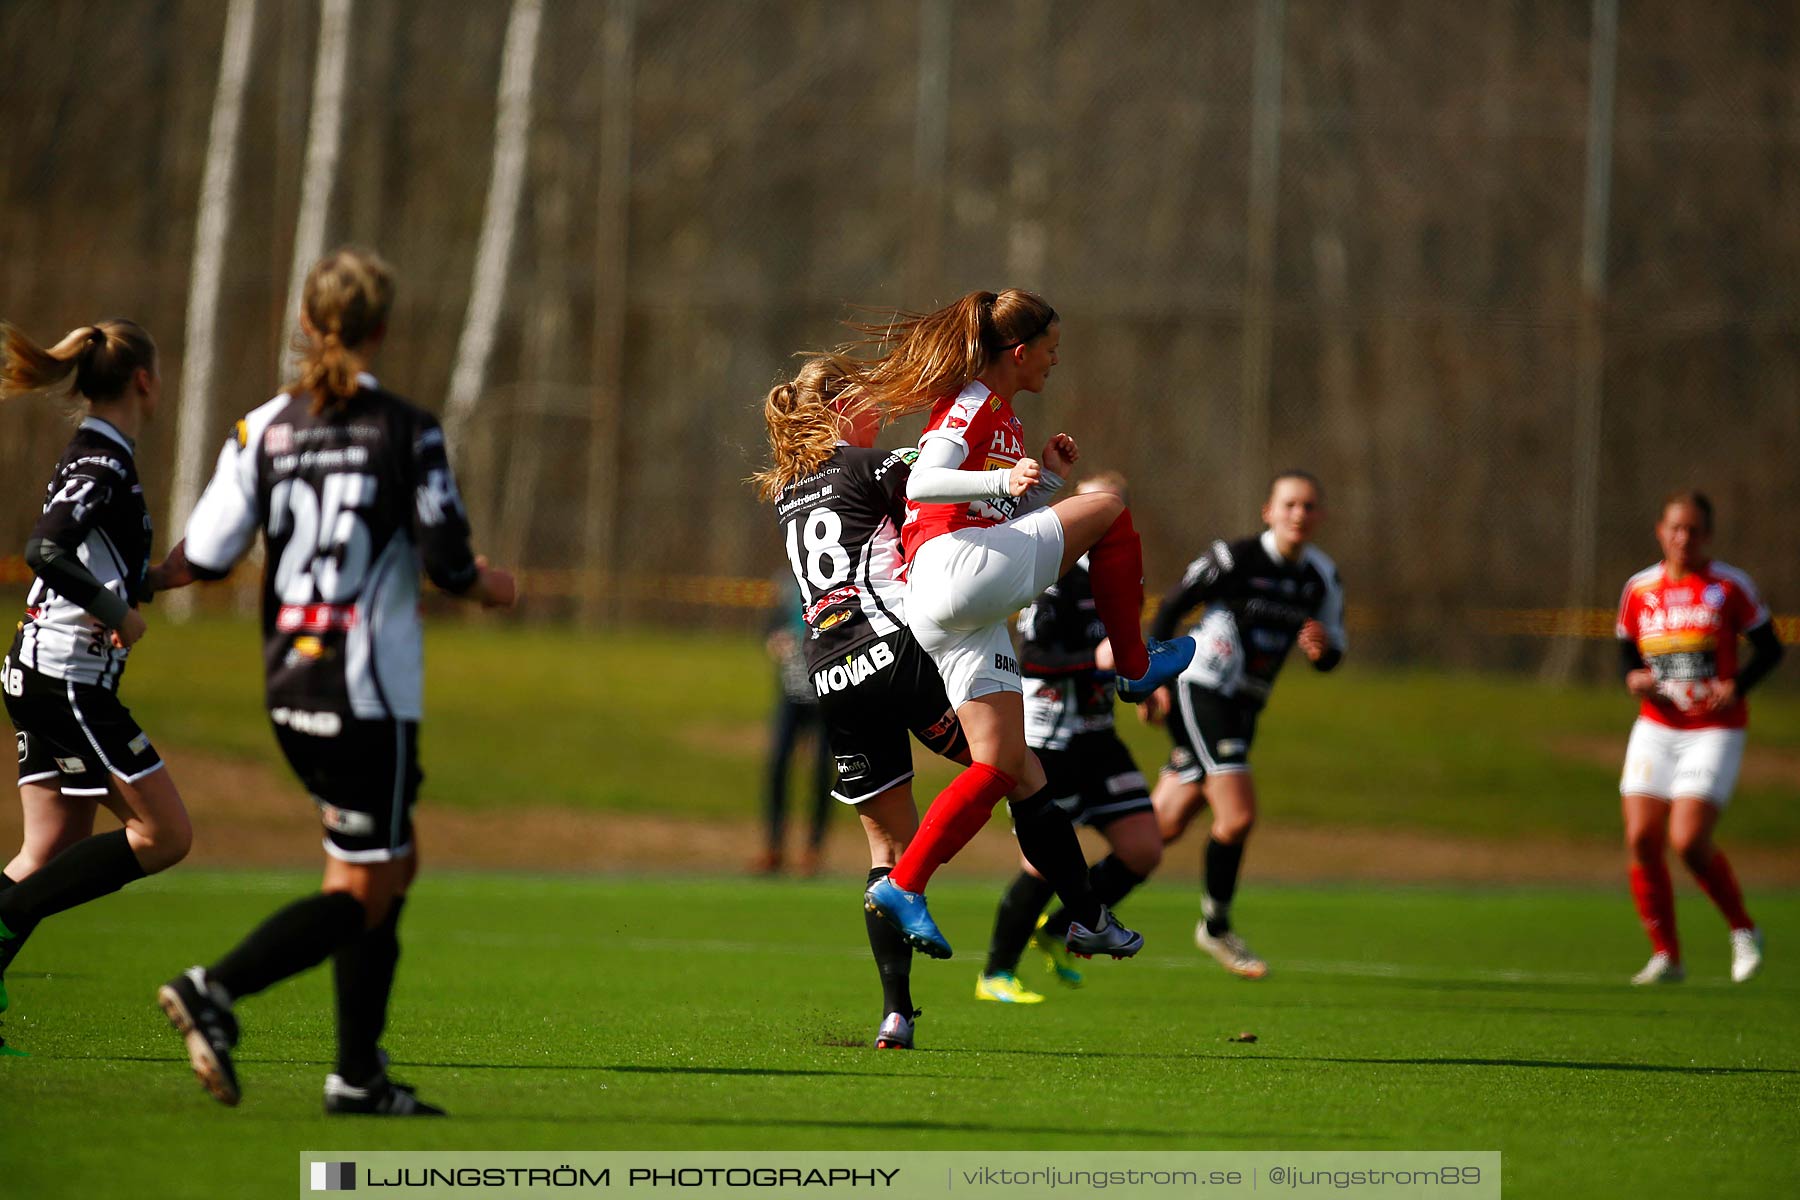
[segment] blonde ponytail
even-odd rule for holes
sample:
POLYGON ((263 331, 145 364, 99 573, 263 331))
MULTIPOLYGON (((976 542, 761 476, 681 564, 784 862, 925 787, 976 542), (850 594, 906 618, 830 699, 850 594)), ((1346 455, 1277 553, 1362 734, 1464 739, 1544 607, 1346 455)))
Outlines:
POLYGON ((155 343, 137 322, 114 318, 72 330, 50 348, 42 348, 15 326, 0 321, 0 401, 33 392, 51 390, 73 374, 69 395, 104 401, 119 397, 138 369, 154 370, 156 359, 155 343))
POLYGON ((930 407, 941 397, 952 395, 978 376, 1003 352, 1043 336, 1058 319, 1056 311, 1040 296, 1016 288, 1000 292, 972 291, 950 305, 928 313, 903 312, 882 323, 851 323, 851 328, 866 336, 864 344, 881 348, 882 354, 859 370, 855 384, 862 395, 888 422, 930 407))
POLYGON ((853 365, 840 355, 827 354, 808 359, 794 379, 775 386, 766 396, 763 407, 773 465, 751 477, 761 500, 773 501, 791 484, 817 471, 831 457, 840 438, 840 417, 850 417, 861 402, 848 399, 853 365))
POLYGON ((312 396, 311 410, 315 415, 340 408, 359 391, 357 376, 362 364, 354 349, 384 332, 395 290, 390 267, 374 252, 347 247, 332 252, 312 267, 304 283, 302 306, 309 327, 297 332, 296 341, 301 352, 299 376, 291 390, 312 396))

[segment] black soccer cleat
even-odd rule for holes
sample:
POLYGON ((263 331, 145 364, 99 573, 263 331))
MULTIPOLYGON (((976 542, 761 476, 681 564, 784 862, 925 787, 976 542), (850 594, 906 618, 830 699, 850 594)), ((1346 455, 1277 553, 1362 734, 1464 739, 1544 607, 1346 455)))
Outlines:
POLYGON ((446 1116, 445 1110, 418 1099, 413 1087, 382 1075, 365 1087, 353 1087, 336 1073, 327 1077, 324 1089, 324 1112, 328 1115, 422 1116, 446 1116))
POLYGON ((201 1083, 217 1100, 228 1106, 238 1105, 241 1095, 231 1056, 239 1036, 238 1026, 228 1004, 221 1002, 211 989, 203 968, 195 966, 161 987, 157 995, 158 1003, 177 1032, 183 1035, 193 1071, 201 1083))

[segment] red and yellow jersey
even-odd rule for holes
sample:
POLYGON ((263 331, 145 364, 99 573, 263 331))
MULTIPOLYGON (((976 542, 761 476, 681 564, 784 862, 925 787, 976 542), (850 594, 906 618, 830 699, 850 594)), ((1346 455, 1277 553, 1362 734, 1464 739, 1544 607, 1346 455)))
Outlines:
MULTIPOLYGON (((978 380, 965 386, 957 395, 936 401, 919 443, 921 447, 933 439, 950 440, 964 447, 966 455, 959 469, 978 472, 1010 469, 1025 457, 1023 429, 1009 401, 995 394, 978 380)), ((953 504, 908 502, 908 512, 902 535, 906 563, 910 564, 919 547, 932 538, 957 529, 985 527, 1003 523, 1016 517, 1019 500, 1009 497, 953 504)))
POLYGON ((1674 581, 1660 563, 1633 575, 1622 592, 1616 636, 1634 644, 1654 675, 1663 704, 1644 698, 1640 710, 1643 718, 1676 729, 1741 728, 1747 723, 1747 707, 1741 698, 1726 709, 1710 713, 1702 710, 1716 683, 1736 678, 1738 667, 1737 639, 1768 621, 1771 617, 1748 574, 1714 560, 1674 581))

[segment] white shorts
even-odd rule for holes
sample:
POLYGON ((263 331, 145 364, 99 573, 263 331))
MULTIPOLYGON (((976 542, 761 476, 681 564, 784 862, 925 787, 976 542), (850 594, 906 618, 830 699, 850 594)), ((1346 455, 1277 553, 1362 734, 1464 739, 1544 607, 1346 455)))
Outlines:
POLYGON ((916 639, 936 664, 953 707, 980 696, 1023 689, 1007 620, 1059 577, 1064 545, 1063 527, 1054 512, 1046 507, 1001 525, 957 530, 934 537, 920 548, 908 572, 907 619, 916 639))
POLYGON ((1676 729, 1639 717, 1630 734, 1620 788, 1621 794, 1647 795, 1665 800, 1698 797, 1722 809, 1728 802, 1740 772, 1746 734, 1743 728, 1676 729))

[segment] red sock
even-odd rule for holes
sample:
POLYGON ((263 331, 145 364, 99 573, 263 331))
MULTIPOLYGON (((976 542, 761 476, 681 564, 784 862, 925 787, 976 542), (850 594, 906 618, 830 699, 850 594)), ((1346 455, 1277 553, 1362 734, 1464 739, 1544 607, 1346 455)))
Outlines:
POLYGON ((1630 869, 1630 885, 1639 916, 1656 952, 1665 953, 1673 960, 1679 961, 1672 882, 1666 862, 1659 858, 1653 863, 1634 861, 1630 869))
POLYGON ((1723 852, 1716 851, 1704 872, 1695 872, 1695 877, 1700 886, 1724 916, 1732 930, 1752 928, 1754 924, 1745 908, 1741 891, 1732 868, 1723 852))
POLYGON ((1090 577, 1097 611, 1109 637, 1118 674, 1124 679, 1136 679, 1148 672, 1149 662, 1141 629, 1144 600, 1143 568, 1141 542, 1132 522, 1130 511, 1126 509, 1088 551, 1090 577))
POLYGON ((1015 786, 1014 778, 985 764, 975 763, 964 769, 932 802, 917 832, 888 877, 898 886, 910 892, 922 892, 936 869, 953 858, 988 823, 995 805, 1015 786))

